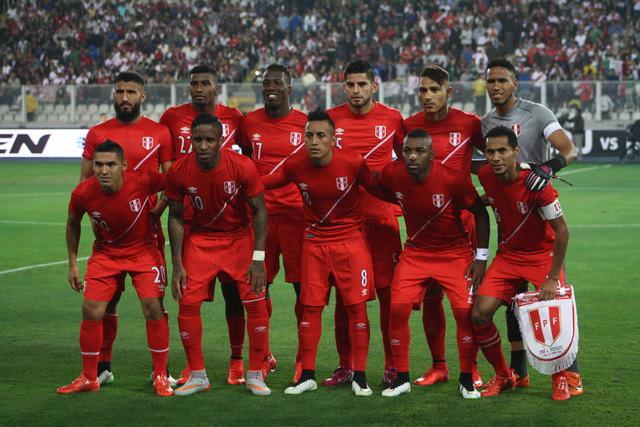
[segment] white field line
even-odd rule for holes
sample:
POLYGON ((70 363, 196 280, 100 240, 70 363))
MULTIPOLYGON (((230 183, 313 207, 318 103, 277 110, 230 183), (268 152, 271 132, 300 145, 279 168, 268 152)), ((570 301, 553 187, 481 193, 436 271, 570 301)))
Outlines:
POLYGON ((31 197, 50 196, 71 195, 70 191, 68 192, 60 192, 38 193, 12 193, 0 194, 0 198, 9 197, 31 197))
POLYGON ((61 226, 65 226, 66 224, 67 223, 59 222, 51 222, 31 221, 27 221, 5 220, 0 220, 0 224, 5 224, 26 225, 44 225, 61 226))
POLYGON ((578 173, 585 172, 602 169, 609 168, 613 165, 609 164, 604 164, 606 165, 601 165, 572 170, 570 170, 566 172, 563 172, 557 176, 562 177, 566 175, 578 173))

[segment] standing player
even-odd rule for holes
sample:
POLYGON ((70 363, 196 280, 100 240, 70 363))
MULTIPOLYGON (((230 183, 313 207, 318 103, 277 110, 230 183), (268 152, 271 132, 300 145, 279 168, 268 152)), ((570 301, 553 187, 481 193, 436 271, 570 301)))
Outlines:
MULTIPOLYGON (((392 160, 393 147, 401 147, 404 136, 403 119, 399 111, 373 100, 373 95, 378 91, 378 84, 375 80, 373 69, 369 63, 357 59, 346 66, 344 88, 348 102, 327 111, 336 126, 336 138, 338 147, 348 149, 361 154, 372 171, 379 171, 392 160)), ((395 372, 389 341, 389 317, 391 286, 394 268, 401 249, 399 226, 392 205, 377 199, 360 187, 366 237, 370 248, 374 267, 375 287, 380 306, 380 326, 382 334, 385 356, 385 368, 382 379, 384 383, 391 384, 395 381, 395 372)), ((334 386, 350 381, 353 375, 349 341, 347 315, 339 293, 336 293, 335 324, 335 336, 339 359, 339 367, 321 384, 325 386, 334 386)))
MULTIPOLYGON (((191 140, 191 125, 196 116, 203 113, 212 113, 221 121, 223 129, 223 140, 221 148, 231 150, 235 141, 239 139, 239 125, 243 115, 238 109, 225 106, 217 102, 220 89, 217 72, 212 67, 205 65, 197 65, 190 70, 189 92, 191 97, 191 102, 170 108, 162 114, 160 122, 168 127, 172 135, 173 161, 180 160, 192 152, 191 140)), ((245 383, 244 374, 244 365, 242 357, 245 334, 245 324, 244 309, 235 285, 231 283, 223 283, 221 287, 225 302, 225 311, 231 350, 227 381, 230 384, 241 384, 245 383)), ((188 234, 193 216, 193 210, 190 203, 185 203, 183 217, 185 233, 188 234)), ((178 384, 184 384, 190 374, 187 366, 181 374, 178 384)))
POLYGON ((366 309, 366 303, 371 294, 373 277, 372 264, 362 225, 362 217, 357 186, 370 184, 370 174, 365 162, 360 155, 349 150, 337 150, 334 124, 327 112, 319 109, 309 113, 305 133, 305 143, 306 153, 297 153, 274 174, 263 178, 266 188, 274 188, 293 183, 297 186, 304 200, 304 219, 305 223, 301 270, 301 294, 300 299, 303 309, 302 319, 299 325, 299 342, 301 347, 302 373, 298 382, 285 390, 285 394, 299 394, 317 389, 315 374, 317 349, 321 334, 322 312, 329 296, 330 282, 334 283, 343 300, 348 318, 348 330, 353 357, 354 370, 352 388, 356 396, 370 396, 372 392, 367 383, 365 374, 370 332, 366 309))
POLYGON ((249 368, 245 387, 255 395, 268 395, 272 392, 263 381, 262 363, 268 336, 269 322, 265 300, 264 247, 266 232, 266 212, 263 195, 263 186, 253 163, 239 154, 220 148, 224 139, 222 125, 215 116, 205 113, 195 117, 191 127, 193 152, 173 165, 168 173, 166 194, 169 199, 169 231, 173 263, 172 288, 174 298, 180 302, 178 320, 180 334, 191 371, 188 381, 174 392, 178 395, 188 395, 209 389, 210 384, 205 371, 202 344, 202 324, 200 308, 203 301, 211 301, 216 277, 224 277, 223 283, 233 282, 237 288, 247 313, 247 327, 249 338, 249 368), (185 237, 183 219, 184 201, 187 196, 193 207, 193 217, 190 231, 185 237))
MULTIPOLYGON (((250 152, 260 175, 267 176, 276 173, 296 153, 302 149, 304 127, 307 121, 306 114, 289 106, 289 97, 291 93, 291 74, 285 66, 271 63, 266 69, 262 77, 264 107, 249 113, 243 119, 241 127, 241 141, 244 151, 250 152)), ((301 197, 293 183, 284 187, 265 191, 265 198, 268 216, 265 266, 268 284, 272 284, 280 268, 279 257, 282 253, 286 282, 292 283, 296 294, 295 312, 297 324, 301 321, 302 308, 299 301, 300 289, 300 272, 303 226, 301 197)), ((276 360, 268 350, 265 356, 265 374, 269 371, 275 369, 276 360)), ((295 372, 294 383, 298 381, 301 372, 300 353, 299 348, 294 363, 295 372)), ((267 305, 270 317, 272 308, 271 300, 267 297, 267 305)))
POLYGON ((109 302, 120 287, 126 274, 130 275, 141 302, 143 314, 146 319, 147 339, 153 362, 153 387, 158 396, 171 396, 173 392, 166 374, 169 345, 169 331, 167 319, 163 312, 162 299, 166 282, 165 260, 159 249, 150 209, 150 201, 164 186, 164 176, 156 172, 128 172, 123 150, 117 143, 108 140, 95 148, 93 155, 93 176, 79 184, 73 192, 70 200, 66 234, 69 263, 68 279, 73 291, 84 292, 83 315, 80 331, 80 342, 83 370, 82 374, 69 385, 58 388, 57 392, 64 394, 99 390, 98 363, 103 336, 103 318, 109 302), (81 219, 85 212, 89 214, 95 237, 92 255, 88 261, 84 284, 80 278, 77 262, 77 254, 81 229, 81 219))
MULTIPOLYGON (((507 59, 501 58, 489 62, 486 75, 487 91, 495 108, 482 119, 482 131, 485 135, 491 129, 497 126, 511 127, 518 139, 519 151, 518 162, 534 162, 533 172, 525 183, 528 189, 539 192, 548 182, 552 175, 577 158, 577 150, 561 126, 553 113, 547 108, 540 104, 517 98, 515 92, 518 86, 515 67, 507 59), (558 150, 559 154, 550 159, 548 145, 558 150)), ((508 305, 506 313, 508 336, 511 346, 511 367, 515 372, 518 379, 517 387, 526 387, 530 384, 527 371, 526 356, 522 343, 521 333, 512 308, 508 305)), ((528 287, 525 283, 519 292, 525 292, 528 287)), ((577 372, 577 366, 570 368, 577 372)))
MULTIPOLYGON (((119 73, 116 77, 113 94, 115 117, 91 128, 87 135, 82 158, 80 182, 84 181, 93 173, 92 164, 95 148, 108 138, 123 147, 130 170, 137 171, 150 171, 157 172, 160 168, 166 173, 171 165, 171 136, 166 127, 141 115, 141 105, 145 99, 144 80, 140 74, 130 71, 119 73)), ((113 299, 107 306, 103 322, 103 341, 100 350, 98 369, 100 384, 113 383, 114 377, 111 368, 111 355, 118 328, 117 305, 122 293, 119 290, 113 294, 113 299)), ((166 205, 161 199, 159 203, 157 197, 153 196, 150 201, 150 214, 158 220, 166 205)), ((161 251, 164 255, 164 238, 159 221, 154 221, 161 251)), ((124 287, 124 282, 120 282, 118 288, 124 287)))
POLYGON ((409 349, 410 337, 409 318, 413 304, 422 302, 427 280, 444 288, 450 301, 457 326, 457 338, 460 363, 459 390, 464 398, 479 398, 480 394, 474 387, 472 371, 477 353, 471 320, 472 289, 479 284, 485 271, 488 253, 486 249, 477 253, 475 257, 460 215, 462 209, 472 212, 475 219, 477 237, 480 247, 488 248, 489 220, 487 212, 474 187, 467 181, 458 179, 455 171, 433 161, 434 153, 430 135, 422 129, 414 129, 408 134, 403 147, 403 162, 394 162, 385 167, 377 179, 381 188, 394 197, 402 209, 407 225, 407 240, 393 279, 390 330, 394 363, 399 373, 395 383, 382 392, 383 396, 393 397, 410 391, 409 368, 409 349))
MULTIPOLYGON (((406 119, 404 125, 407 133, 419 128, 425 130, 431 135, 435 161, 455 171, 459 180, 470 183, 471 164, 474 149, 484 150, 481 132, 481 120, 476 114, 468 113, 448 105, 452 90, 449 84, 449 76, 447 71, 436 65, 427 65, 421 72, 419 86, 419 97, 424 110, 406 119)), ((432 367, 422 376, 415 381, 416 385, 425 386, 450 380, 445 355, 445 344, 446 322, 444 312, 442 287, 434 283, 430 283, 424 295, 423 326, 432 357, 432 367)), ((463 210, 462 218, 471 241, 475 235, 473 217, 463 210)), ((483 385, 475 363, 473 369, 474 383, 478 389, 483 385)))
MULTIPOLYGON (((543 300, 553 299, 556 294, 556 286, 565 283, 563 265, 569 238, 569 232, 562 213, 557 191, 549 184, 540 191, 533 191, 525 187, 524 182, 535 172, 520 169, 517 160, 520 153, 517 137, 511 128, 500 126, 489 130, 486 139, 486 155, 489 165, 484 165, 479 172, 479 179, 486 192, 486 197, 493 209, 499 228, 499 246, 495 257, 477 292, 472 314, 477 342, 496 371, 496 375, 482 392, 482 396, 493 396, 516 386, 516 375, 507 365, 500 346, 500 336, 492 320, 493 314, 503 304, 509 304, 522 285, 531 282, 538 289, 543 300)), ((579 373, 566 370, 552 376, 553 400, 567 400, 573 395, 583 394, 582 382, 579 373)))

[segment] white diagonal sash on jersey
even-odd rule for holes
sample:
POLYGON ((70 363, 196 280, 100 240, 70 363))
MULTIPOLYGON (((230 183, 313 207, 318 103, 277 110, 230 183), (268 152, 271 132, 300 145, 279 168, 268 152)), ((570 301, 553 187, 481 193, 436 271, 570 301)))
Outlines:
POLYGON ((236 190, 230 197, 227 201, 225 201, 219 212, 215 215, 213 219, 201 227, 206 227, 208 226, 218 219, 218 218, 224 211, 228 205, 228 203, 232 201, 239 192, 242 187, 243 186, 239 186, 236 190))
POLYGON ((306 228, 305 231, 307 231, 311 228, 313 228, 325 222, 329 216, 335 209, 338 205, 350 191, 354 185, 357 181, 357 179, 349 185, 345 191, 336 201, 331 207, 319 221, 315 222, 306 228))
POLYGON ((133 168, 134 171, 139 169, 146 160, 161 147, 158 145, 152 149, 137 165, 133 168))
POLYGON ((230 140, 232 138, 236 131, 236 129, 234 129, 227 137, 223 142, 221 146, 221 148, 225 147, 225 146, 230 140))
POLYGON ((113 243, 120 239, 128 233, 133 227, 137 222, 142 214, 145 210, 149 197, 147 197, 142 204, 142 206, 135 218, 128 228, 116 238, 111 240, 107 241, 107 243, 113 243))
POLYGON ((268 175, 270 175, 274 173, 284 164, 286 160, 295 154, 303 147, 304 147, 304 144, 300 144, 288 155, 285 157, 277 164, 274 167, 269 173, 268 175))
POLYGON ((451 198, 437 213, 426 221, 420 229, 409 238, 407 239, 410 241, 414 240, 417 236, 419 234, 431 223, 444 212, 451 202, 452 200, 451 198))
POLYGON ((441 164, 443 164, 455 153, 463 146, 468 142, 470 138, 468 137, 463 141, 452 151, 441 161, 441 164))
POLYGON ((527 214, 525 217, 512 233, 506 238, 499 243, 500 245, 508 243, 521 228, 522 228, 529 217, 534 210, 535 209, 531 209, 527 214))
POLYGON ((370 150, 364 157, 364 159, 366 159, 372 154, 381 146, 385 143, 392 137, 393 137, 396 131, 395 129, 390 135, 385 138, 379 143, 370 150))

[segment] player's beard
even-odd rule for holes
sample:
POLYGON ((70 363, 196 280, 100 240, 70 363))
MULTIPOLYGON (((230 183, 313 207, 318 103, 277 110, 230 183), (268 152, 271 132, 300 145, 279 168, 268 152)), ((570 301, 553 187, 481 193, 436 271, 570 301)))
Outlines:
POLYGON ((132 104, 132 107, 130 111, 125 111, 121 110, 119 105, 116 103, 114 103, 114 107, 116 114, 116 118, 120 121, 126 123, 132 122, 140 116, 141 103, 132 104))

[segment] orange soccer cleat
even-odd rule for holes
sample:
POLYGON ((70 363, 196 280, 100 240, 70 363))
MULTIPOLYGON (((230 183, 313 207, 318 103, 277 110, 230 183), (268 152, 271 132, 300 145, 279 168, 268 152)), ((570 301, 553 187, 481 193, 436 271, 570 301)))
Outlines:
POLYGON ((300 380, 302 373, 302 365, 301 361, 295 361, 294 364, 294 371, 295 371, 292 383, 297 384, 300 380))
POLYGON ((483 379, 482 378, 478 369, 477 363, 474 363, 473 367, 472 368, 472 375, 473 383, 476 389, 480 390, 484 385, 483 379))
POLYGON ((569 387, 567 379, 565 375, 565 371, 561 371, 552 375, 552 389, 553 387, 552 399, 558 401, 562 401, 569 400, 571 396, 569 391, 569 387))
POLYGON ((419 386, 427 386, 432 385, 438 383, 449 382, 449 374, 447 365, 444 363, 434 363, 432 367, 424 374, 413 382, 419 386))
POLYGON ((516 373, 514 369, 510 370, 514 373, 516 380, 515 388, 525 388, 530 386, 530 377, 528 373, 525 375, 521 377, 516 373))
POLYGON ((166 397, 173 396, 174 393, 169 381, 168 377, 165 375, 158 375, 154 378, 153 385, 154 391, 157 396, 166 397))
POLYGON ((581 379, 580 373, 576 372, 569 371, 565 371, 565 376, 567 380, 569 388, 569 392, 571 396, 581 396, 584 392, 583 385, 581 379))
POLYGON ((93 380, 89 380, 83 373, 80 376, 73 380, 70 384, 63 386, 59 387, 56 391, 60 394, 70 394, 82 392, 95 392, 100 390, 100 384, 97 378, 93 380))
POLYGON ((511 376, 505 377, 507 376, 496 375, 486 384, 485 388, 481 393, 481 397, 489 397, 496 396, 502 392, 507 390, 514 389, 516 381, 515 374, 511 372, 511 376))
POLYGON ((262 367, 263 377, 266 380, 268 373, 273 372, 275 372, 277 365, 277 361, 275 357, 274 357, 272 353, 267 353, 264 358, 262 367))
POLYGON ((189 379, 191 375, 191 370, 189 366, 188 365, 181 371, 180 376, 176 382, 176 386, 181 386, 185 384, 189 379))
POLYGON ((245 384, 245 380, 244 375, 245 372, 244 367, 244 363, 242 359, 230 359, 228 370, 228 376, 227 380, 228 384, 232 385, 236 385, 245 384))

